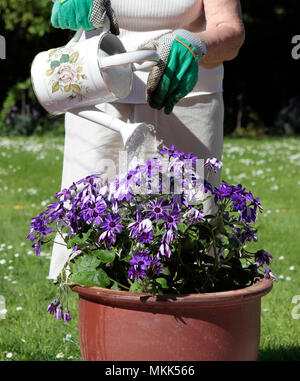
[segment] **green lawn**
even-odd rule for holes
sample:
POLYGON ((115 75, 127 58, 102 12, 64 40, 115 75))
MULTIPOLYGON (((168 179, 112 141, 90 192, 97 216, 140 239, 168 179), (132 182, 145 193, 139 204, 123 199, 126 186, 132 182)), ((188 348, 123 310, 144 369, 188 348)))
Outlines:
MULTIPOLYGON (((0 314, 0 360, 11 361, 68 361, 81 360, 78 342, 77 319, 76 313, 78 295, 73 294, 71 300, 72 321, 68 324, 58 321, 46 312, 48 304, 55 296, 55 288, 47 278, 49 266, 50 250, 42 252, 40 259, 35 256, 26 238, 31 217, 36 216, 43 208, 59 188, 62 168, 63 146, 63 138, 44 137, 40 138, 0 138, 0 293, 5 299, 5 306, 0 302, 0 310, 6 308, 7 312, 5 316, 0 314)), ((223 179, 231 183, 241 183, 254 193, 255 197, 260 197, 264 210, 257 225, 259 228, 257 248, 263 248, 274 255, 272 270, 277 277, 272 292, 262 300, 262 324, 259 360, 300 360, 300 318, 300 310, 292 301, 294 296, 299 295, 298 304, 300 303, 300 240, 300 139, 292 138, 244 139, 225 139, 224 145, 224 160, 223 179)))

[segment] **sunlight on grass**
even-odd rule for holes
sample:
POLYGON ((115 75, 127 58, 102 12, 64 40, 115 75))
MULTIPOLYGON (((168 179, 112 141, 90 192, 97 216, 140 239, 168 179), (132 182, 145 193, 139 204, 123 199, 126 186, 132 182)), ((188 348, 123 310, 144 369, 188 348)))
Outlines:
MULTIPOLYGON (((78 296, 73 293, 70 301, 73 319, 69 324, 55 319, 46 312, 48 304, 55 296, 55 287, 47 278, 49 268, 50 248, 42 253, 40 259, 35 256, 26 236, 29 232, 30 219, 40 213, 60 188, 63 151, 63 138, 45 137, 35 138, 3 138, 0 143, 0 293, 4 298, 0 299, 0 361, 68 361, 81 360, 78 341, 77 318, 76 313, 78 296)), ((272 292, 262 299, 262 322, 259 360, 287 360, 300 358, 300 348, 299 319, 295 319, 291 313, 296 305, 292 303, 293 296, 300 294, 300 247, 298 241, 300 226, 300 154, 299 147, 300 139, 292 138, 244 139, 232 139, 226 138, 224 145, 223 169, 222 178, 232 184, 241 183, 254 193, 254 197, 260 197, 264 212, 257 223, 259 241, 255 245, 256 249, 263 248, 273 255, 272 271, 277 277, 272 292)))

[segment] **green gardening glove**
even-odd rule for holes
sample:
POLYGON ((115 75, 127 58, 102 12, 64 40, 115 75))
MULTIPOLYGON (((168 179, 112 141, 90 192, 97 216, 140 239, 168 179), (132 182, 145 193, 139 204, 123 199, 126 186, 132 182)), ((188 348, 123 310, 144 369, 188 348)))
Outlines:
POLYGON ((163 35, 159 39, 151 41, 139 49, 147 49, 156 50, 160 57, 160 61, 151 71, 148 78, 146 91, 147 101, 152 108, 159 109, 164 108, 165 114, 170 114, 175 104, 182 98, 192 91, 198 80, 198 67, 199 61, 206 55, 206 47, 204 42, 200 40, 191 32, 184 30, 175 30, 174 32, 163 35))
POLYGON ((105 16, 107 15, 110 21, 110 29, 112 33, 118 35, 119 33, 119 28, 117 19, 111 6, 110 0, 53 0, 54 4, 52 10, 51 19, 51 23, 54 27, 64 29, 78 30, 82 27, 84 30, 88 31, 99 28, 104 27, 105 16))

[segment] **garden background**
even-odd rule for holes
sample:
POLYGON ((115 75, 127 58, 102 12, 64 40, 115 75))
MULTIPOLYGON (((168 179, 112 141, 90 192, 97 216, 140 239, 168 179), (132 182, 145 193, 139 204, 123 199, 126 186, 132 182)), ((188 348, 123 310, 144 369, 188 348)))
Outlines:
MULTIPOLYGON (((246 40, 237 59, 225 63, 224 97, 225 105, 225 131, 223 179, 235 183, 240 182, 260 198, 265 211, 259 222, 259 244, 274 255, 272 270, 278 278, 273 290, 265 299, 262 306, 262 334, 259 360, 300 360, 300 336, 299 332, 300 316, 300 284, 299 280, 300 258, 299 236, 300 226, 300 103, 299 76, 300 60, 292 58, 293 36, 300 35, 299 21, 300 5, 299 0, 241 0, 246 31, 246 40)), ((49 265, 50 249, 37 258, 33 255, 30 245, 25 239, 31 218, 40 212, 60 186, 64 137, 63 118, 47 116, 37 103, 32 91, 30 79, 30 64, 37 53, 66 43, 72 37, 69 32, 53 29, 49 23, 51 8, 51 0, 0 0, 0 34, 6 38, 6 60, 0 60, 0 310, 0 360, 48 360, 69 361, 81 359, 78 343, 76 312, 70 324, 58 322, 44 311, 55 295, 54 286, 46 279, 49 265)), ((72 309, 76 311, 77 295, 72 298, 72 309)))

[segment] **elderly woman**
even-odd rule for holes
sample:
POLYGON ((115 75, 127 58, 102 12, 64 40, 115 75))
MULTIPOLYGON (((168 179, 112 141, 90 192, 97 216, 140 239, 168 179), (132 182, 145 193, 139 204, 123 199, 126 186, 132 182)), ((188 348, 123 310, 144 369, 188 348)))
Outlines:
MULTIPOLYGON (((244 40, 244 31, 239 0, 66 0, 57 0, 53 5, 51 21, 53 26, 64 29, 78 30, 81 26, 85 31, 83 38, 90 38, 99 33, 106 15, 110 18, 111 32, 118 35, 127 51, 144 48, 157 50, 161 59, 158 66, 149 73, 135 72, 132 90, 128 98, 105 104, 97 105, 99 109, 126 122, 145 122, 156 126, 158 139, 166 146, 174 145, 176 150, 193 153, 202 159, 215 157, 221 161, 223 142, 223 99, 222 95, 223 63, 236 57, 244 40)), ((75 181, 92 173, 106 173, 110 179, 118 173, 119 154, 124 148, 120 134, 67 112, 65 122, 65 147, 62 182, 62 188, 68 187, 75 181)), ((66 259, 68 254, 61 245, 54 245, 49 277, 55 279, 66 259)), ((219 173, 209 180, 216 186, 220 180, 219 173)), ((212 205, 207 205, 207 213, 211 211, 212 205)))

